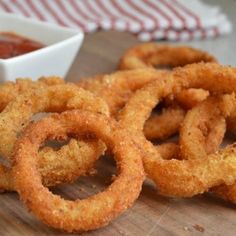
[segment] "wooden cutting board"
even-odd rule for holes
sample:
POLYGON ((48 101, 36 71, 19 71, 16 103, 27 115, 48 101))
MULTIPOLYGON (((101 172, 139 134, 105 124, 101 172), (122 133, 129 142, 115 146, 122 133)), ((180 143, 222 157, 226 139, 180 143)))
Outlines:
MULTIPOLYGON (((98 235, 111 236, 122 236, 126 235, 145 236, 164 235, 168 236, 177 235, 181 236, 198 235, 221 235, 234 236, 236 233, 236 212, 235 205, 227 203, 208 195, 197 196, 191 199, 179 199, 167 198, 159 196, 155 187, 150 181, 146 181, 143 186, 143 189, 139 198, 132 207, 106 227, 92 232, 81 234, 79 235, 93 236, 98 235)), ((102 32, 86 36, 84 44, 67 78, 70 81, 76 81, 80 78, 90 76, 99 73, 105 73, 113 71, 116 69, 118 61, 124 50, 137 42, 136 38, 126 33, 110 32, 102 32)), ((20 202, 16 193, 5 193, 0 195, 0 235, 8 236, 21 235, 70 235, 68 234, 54 230, 44 225, 32 214, 27 211, 25 206, 20 202)), ((113 161, 107 158, 103 158, 97 163, 98 172, 95 177, 82 177, 76 183, 55 188, 51 191, 68 199, 85 198, 105 188, 109 183, 110 178, 115 171, 115 166, 113 161)))

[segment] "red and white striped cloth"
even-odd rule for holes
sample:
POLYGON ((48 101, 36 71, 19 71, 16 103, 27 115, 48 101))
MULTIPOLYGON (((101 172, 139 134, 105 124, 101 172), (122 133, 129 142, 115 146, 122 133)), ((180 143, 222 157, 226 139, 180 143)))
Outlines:
POLYGON ((138 35, 141 40, 145 41, 161 39, 185 41, 187 40, 208 38, 230 33, 232 31, 232 27, 229 21, 218 6, 210 6, 204 3, 200 0, 0 0, 0 11, 8 12, 38 19, 39 20, 46 21, 74 28, 79 28, 86 32, 92 32, 100 29, 107 30, 111 29, 123 31, 129 31, 138 35))

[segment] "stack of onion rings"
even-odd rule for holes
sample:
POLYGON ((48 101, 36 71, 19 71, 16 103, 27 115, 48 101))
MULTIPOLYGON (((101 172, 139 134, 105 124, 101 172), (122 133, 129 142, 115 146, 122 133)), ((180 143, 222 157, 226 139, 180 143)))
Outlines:
MULTIPOLYGON (((96 95, 103 98, 107 103, 109 107, 112 117, 117 117, 117 116, 126 103, 138 89, 142 88, 145 85, 154 80, 158 80, 168 72, 164 71, 159 71, 152 69, 136 69, 138 70, 125 71, 121 71, 108 75, 101 75, 91 78, 83 79, 77 83, 78 86, 83 88, 92 92, 96 95)), ((206 98, 206 96, 202 94, 202 96, 198 97, 199 93, 195 96, 191 94, 191 99, 187 98, 185 103, 184 100, 186 92, 182 95, 176 96, 177 103, 181 103, 182 107, 172 103, 162 111, 162 115, 155 115, 148 120, 144 128, 144 133, 148 139, 161 139, 169 137, 177 132, 184 117, 185 111, 185 107, 189 108, 191 103, 193 106, 206 98), (170 128, 166 129, 166 121, 169 120, 169 127, 170 128), (178 116, 178 119, 174 120, 171 118, 174 116, 178 116)))
POLYGON ((0 84, 0 94, 3 98, 0 102, 0 133, 2 138, 0 142, 0 153, 5 159, 10 161, 10 166, 0 165, 0 190, 18 191, 21 199, 32 212, 45 223, 52 227, 70 232, 93 230, 104 226, 133 204, 140 193, 145 171, 148 177, 154 181, 161 195, 179 197, 189 197, 209 191, 226 200, 236 203, 236 150, 235 145, 220 148, 226 129, 236 133, 236 69, 215 63, 217 59, 204 52, 186 47, 175 47, 152 44, 144 44, 130 49, 121 59, 120 68, 125 70, 106 75, 98 75, 93 78, 81 80, 77 85, 63 82, 59 77, 42 78, 34 83, 28 79, 21 79, 13 83, 0 84), (118 169, 118 174, 112 183, 106 190, 84 200, 67 201, 51 193, 46 187, 71 182, 93 170, 96 161, 106 150, 114 154, 118 169), (71 138, 67 144, 58 149, 42 146, 48 140, 64 141, 71 138), (43 112, 60 112, 34 122, 29 122, 34 115, 43 112), (155 69, 151 66, 182 66, 171 70, 155 69), (179 143, 165 140, 179 131, 179 143), (153 145, 149 140, 161 139, 162 143, 153 145), (156 106, 162 102, 161 112, 156 112, 156 106))
MULTIPOLYGON (((153 43, 148 43, 139 45, 138 45, 128 50, 121 59, 119 69, 126 70, 136 69, 137 70, 129 71, 117 72, 110 75, 100 75, 93 78, 87 78, 80 81, 78 85, 100 96, 108 103, 111 113, 111 115, 116 117, 118 113, 134 92, 142 87, 149 82, 162 77, 159 72, 157 74, 155 69, 149 67, 166 65, 171 66, 181 66, 192 63, 201 61, 208 62, 216 62, 216 59, 212 56, 200 50, 187 47, 173 47, 165 45, 160 45, 153 43)), ((209 94, 208 92, 202 89, 181 90, 181 93, 175 95, 175 99, 182 107, 170 104, 172 106, 164 109, 161 116, 154 116, 147 120, 144 130, 146 137, 151 140, 154 139, 162 139, 171 136, 177 132, 184 117, 185 109, 189 109, 205 99, 209 94), (170 122, 167 130, 165 125, 167 120, 170 122), (179 116, 176 120, 170 119, 174 116, 179 116), (173 108, 177 106, 177 110, 173 108)), ((169 98, 166 100, 174 100, 169 98)))
POLYGON ((218 154, 211 154, 207 159, 201 160, 164 160, 156 150, 151 143, 147 141, 143 134, 143 127, 147 118, 151 113, 152 110, 161 99, 173 93, 178 93, 181 89, 192 88, 202 88, 214 93, 233 93, 236 89, 236 69, 211 63, 206 64, 200 63, 186 66, 182 68, 179 68, 168 74, 160 80, 153 81, 135 93, 135 94, 127 103, 120 115, 120 122, 123 127, 136 134, 136 141, 143 153, 143 160, 146 173, 157 185, 163 195, 183 197, 190 197, 206 191, 210 188, 224 183, 228 185, 233 183, 236 178, 236 161, 232 156, 236 151, 233 147, 224 150, 218 154), (225 173, 231 173, 229 176, 225 173))

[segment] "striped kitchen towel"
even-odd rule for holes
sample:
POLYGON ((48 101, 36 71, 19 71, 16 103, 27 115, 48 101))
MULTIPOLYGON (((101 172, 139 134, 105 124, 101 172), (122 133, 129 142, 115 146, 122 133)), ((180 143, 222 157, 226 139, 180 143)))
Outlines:
POLYGON ((88 33, 93 32, 100 29, 105 30, 114 29, 112 30, 128 31, 137 34, 140 40, 145 41, 162 39, 180 41, 210 38, 229 33, 233 30, 231 24, 226 15, 222 13, 219 6, 210 6, 200 0, 0 0, 0 11, 8 12, 38 19, 39 20, 46 21, 74 28, 79 28, 88 33))

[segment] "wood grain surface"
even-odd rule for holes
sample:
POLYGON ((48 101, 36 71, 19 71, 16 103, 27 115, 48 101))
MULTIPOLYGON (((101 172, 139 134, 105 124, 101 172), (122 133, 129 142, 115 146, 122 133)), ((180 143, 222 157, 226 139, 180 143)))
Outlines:
MULTIPOLYGON (((139 198, 132 207, 106 227, 96 231, 80 234, 86 236, 119 236, 129 235, 142 236, 152 236, 156 235, 167 236, 177 235, 182 236, 199 235, 211 235, 218 236, 222 235, 233 236, 236 234, 236 212, 235 205, 227 203, 208 195, 197 196, 191 199, 179 199, 167 198, 159 196, 157 191, 151 181, 145 181, 141 194, 139 198)), ((83 46, 68 75, 67 80, 72 81, 76 81, 80 78, 94 75, 98 73, 106 73, 114 71, 116 69, 118 61, 124 50, 137 42, 135 37, 125 33, 113 32, 101 32, 86 36, 83 46)), ((68 234, 54 230, 44 225, 32 214, 27 211, 25 206, 20 202, 16 193, 5 193, 0 195, 0 235, 8 236, 21 235, 70 235, 68 234)), ((115 165, 113 161, 107 157, 103 157, 97 164, 98 174, 93 177, 84 177, 79 179, 76 183, 53 188, 52 191, 68 199, 85 198, 105 188, 110 182, 111 177, 115 172, 115 165)))

